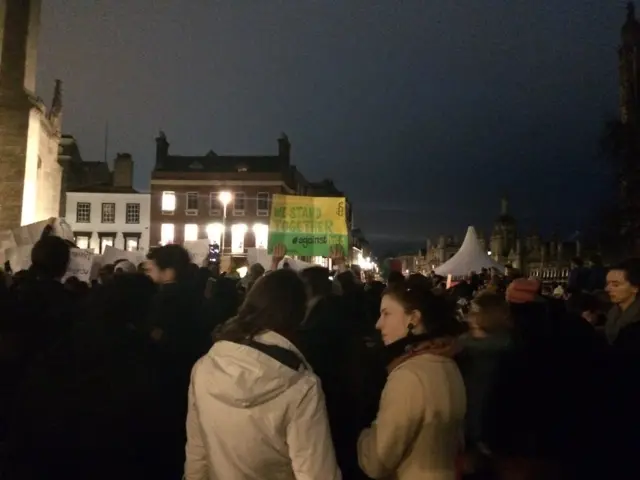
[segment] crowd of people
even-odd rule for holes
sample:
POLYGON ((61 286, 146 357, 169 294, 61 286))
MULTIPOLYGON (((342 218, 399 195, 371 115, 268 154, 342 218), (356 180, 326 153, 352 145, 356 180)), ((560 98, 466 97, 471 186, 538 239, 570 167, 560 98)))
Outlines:
POLYGON ((243 281, 191 263, 188 252, 176 244, 152 249, 144 266, 120 263, 104 267, 91 287, 72 278, 62 282, 69 260, 69 244, 56 236, 45 235, 33 246, 30 269, 3 275, 0 285, 0 358, 0 478, 12 480, 81 479, 291 480, 386 479, 398 480, 640 478, 636 453, 640 444, 640 389, 634 380, 640 369, 640 259, 597 271, 579 265, 561 296, 538 281, 509 271, 505 277, 482 271, 448 289, 434 276, 392 273, 386 281, 361 281, 347 266, 338 249, 333 254, 335 273, 317 265, 298 272, 278 266, 286 254, 280 245, 274 249, 272 270, 253 265, 243 281))

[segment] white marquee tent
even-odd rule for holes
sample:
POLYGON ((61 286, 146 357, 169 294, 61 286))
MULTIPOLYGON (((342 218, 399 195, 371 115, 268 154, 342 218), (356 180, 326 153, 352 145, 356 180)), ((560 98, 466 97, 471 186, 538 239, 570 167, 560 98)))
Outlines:
POLYGON ((483 268, 494 268, 504 273, 505 267, 492 259, 482 247, 478 241, 477 234, 473 226, 469 226, 463 242, 457 253, 447 261, 435 269, 436 274, 445 276, 449 275, 456 276, 468 275, 471 271, 478 272, 483 268))

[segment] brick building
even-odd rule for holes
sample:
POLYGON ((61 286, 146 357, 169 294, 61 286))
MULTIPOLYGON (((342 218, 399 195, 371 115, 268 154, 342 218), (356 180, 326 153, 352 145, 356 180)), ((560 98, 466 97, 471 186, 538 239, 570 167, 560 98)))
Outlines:
POLYGON ((342 195, 329 180, 310 184, 291 162, 291 145, 285 133, 278 140, 277 154, 256 156, 234 155, 219 155, 212 151, 200 156, 182 156, 169 153, 169 143, 165 134, 161 132, 156 141, 156 159, 151 181, 150 238, 151 247, 169 243, 182 243, 188 240, 207 239, 224 247, 224 252, 236 256, 243 256, 249 247, 267 248, 268 230, 271 198, 275 194, 335 196, 342 195), (225 206, 220 200, 220 192, 229 193, 229 203, 225 206))
MULTIPOLYGON (((287 136, 283 133, 278 140, 277 154, 255 156, 219 155, 212 151, 200 156, 184 156, 169 154, 169 143, 165 134, 161 132, 156 141, 156 160, 151 181, 150 240, 151 247, 169 243, 182 243, 187 240, 207 239, 224 247, 224 253, 242 257, 250 247, 266 248, 268 239, 268 229, 271 199, 274 194, 325 196, 345 196, 331 181, 309 182, 291 162, 291 145, 287 136), (220 202, 220 192, 228 193, 230 200, 226 206, 220 202)), ((347 219, 350 228, 351 210, 347 201, 347 219)))
POLYGON ((37 46, 40 23, 40 0, 0 0, 0 230, 11 228, 60 215, 62 170, 57 160, 61 128, 62 110, 61 82, 56 82, 51 108, 47 109, 41 99, 35 95, 37 46))

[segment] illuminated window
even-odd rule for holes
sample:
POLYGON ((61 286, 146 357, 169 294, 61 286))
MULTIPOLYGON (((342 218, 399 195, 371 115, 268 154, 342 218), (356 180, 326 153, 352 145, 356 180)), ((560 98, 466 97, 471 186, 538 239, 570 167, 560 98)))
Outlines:
POLYGON ((89 247, 90 240, 89 236, 76 236, 75 242, 78 249, 86 250, 90 248, 89 247))
POLYGON ((102 208, 101 223, 115 223, 115 203, 102 203, 102 208))
POLYGON ((235 192, 233 200, 233 215, 238 216, 245 216, 246 201, 246 197, 244 192, 235 192))
POLYGON ((174 235, 175 229, 173 224, 161 224, 161 239, 160 241, 161 245, 166 245, 174 242, 174 235))
POLYGON ((166 191, 162 193, 162 214, 174 214, 176 207, 176 197, 175 192, 166 191))
POLYGON ((268 225, 262 224, 256 224, 253 226, 253 230, 255 237, 255 248, 267 249, 269 229, 268 225))
POLYGON ((100 236, 99 254, 103 254, 104 253, 107 246, 112 247, 113 247, 114 243, 114 239, 115 240, 113 236, 100 236))
POLYGON ((91 211, 91 203, 87 202, 78 202, 76 209, 76 223, 90 223, 91 211))
POLYGON ((240 254, 244 253, 245 235, 247 231, 247 226, 243 224, 236 224, 231 227, 231 254, 240 254))
POLYGON ((198 225, 196 224, 187 224, 185 225, 184 236, 184 240, 187 241, 193 241, 198 240, 198 225))
POLYGON ((221 246, 223 226, 221 223, 212 223, 207 226, 206 229, 207 236, 210 244, 216 244, 219 246, 221 246))
POLYGON ((137 251, 139 248, 139 237, 126 237, 125 235, 125 247, 126 251, 137 251))

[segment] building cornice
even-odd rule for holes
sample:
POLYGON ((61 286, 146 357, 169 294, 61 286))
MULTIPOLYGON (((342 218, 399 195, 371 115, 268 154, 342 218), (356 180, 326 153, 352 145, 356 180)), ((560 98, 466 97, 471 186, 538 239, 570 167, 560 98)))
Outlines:
POLYGON ((295 190, 289 187, 285 182, 276 180, 193 180, 171 179, 151 179, 151 186, 219 186, 223 187, 232 186, 269 186, 282 187, 293 194, 295 190))

